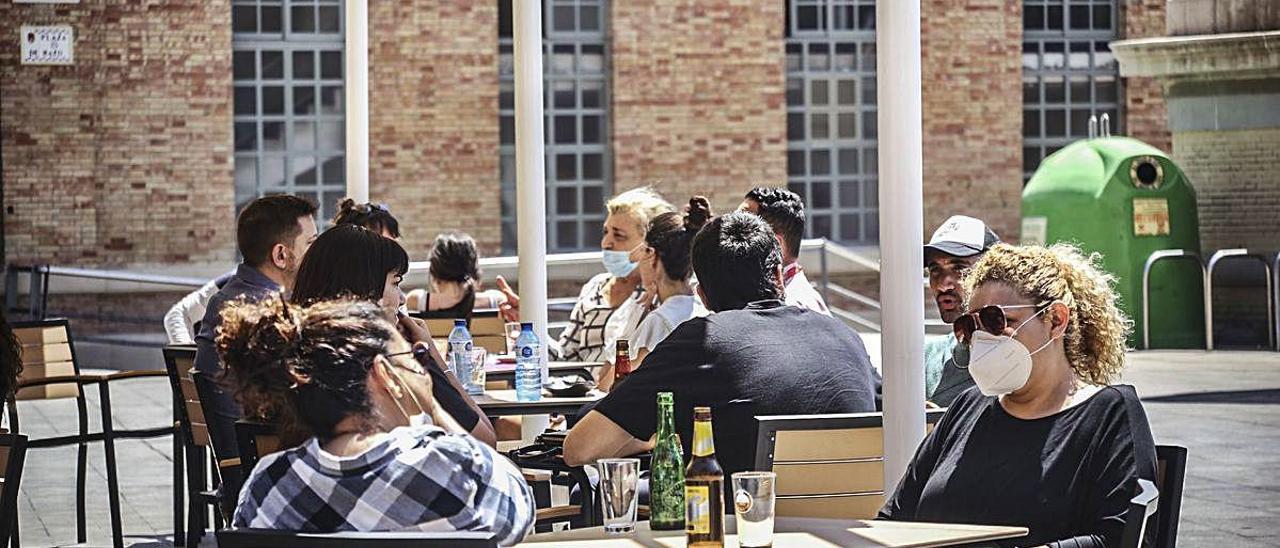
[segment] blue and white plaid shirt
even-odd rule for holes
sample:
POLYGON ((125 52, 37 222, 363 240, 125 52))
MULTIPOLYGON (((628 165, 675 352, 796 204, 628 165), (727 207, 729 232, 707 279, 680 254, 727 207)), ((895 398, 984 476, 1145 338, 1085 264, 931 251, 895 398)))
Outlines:
POLYGON ((532 492, 517 468, 499 453, 468 435, 452 435, 433 425, 398 427, 363 454, 351 457, 338 457, 323 450, 315 437, 299 447, 268 455, 257 464, 242 490, 232 526, 316 533, 347 531, 482 531, 495 533, 501 545, 510 545, 521 541, 533 525, 535 508, 532 492))

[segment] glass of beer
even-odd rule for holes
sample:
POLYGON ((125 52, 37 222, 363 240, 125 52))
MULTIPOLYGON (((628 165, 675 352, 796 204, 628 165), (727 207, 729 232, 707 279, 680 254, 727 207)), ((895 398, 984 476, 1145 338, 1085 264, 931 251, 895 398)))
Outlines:
POLYGON ((599 482, 600 500, 603 511, 603 521, 606 532, 612 534, 630 533, 634 530, 637 516, 638 494, 638 482, 640 467, 639 458, 620 458, 618 459, 601 459, 597 461, 600 475, 599 482))
POLYGON ((773 538, 776 494, 776 475, 772 472, 748 472, 733 473, 731 477, 733 493, 733 502, 736 518, 739 545, 744 548, 771 547, 773 538))

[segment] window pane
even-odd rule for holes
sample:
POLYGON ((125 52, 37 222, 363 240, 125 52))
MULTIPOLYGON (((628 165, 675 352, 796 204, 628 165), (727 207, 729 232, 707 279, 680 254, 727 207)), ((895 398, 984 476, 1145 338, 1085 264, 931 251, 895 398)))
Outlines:
POLYGON ((582 54, 579 66, 582 73, 593 74, 603 73, 604 69, 604 51, 603 46, 595 45, 586 45, 581 48, 582 54))
POLYGON ((816 238, 827 238, 829 239, 833 237, 832 230, 832 223, 830 215, 815 215, 812 222, 811 237, 816 238))
POLYGON ((580 85, 581 89, 582 101, 581 108, 601 108, 603 105, 603 82, 597 81, 583 80, 580 85))
POLYGON ((245 195, 256 194, 257 182, 257 162, 256 158, 250 157, 237 157, 235 160, 234 171, 234 179, 235 191, 237 195, 245 195))
POLYGON ((238 5, 232 8, 232 22, 233 32, 246 33, 256 33, 258 29, 257 20, 257 7, 250 5, 246 6, 238 5))
POLYGON ((575 88, 573 81, 555 81, 551 85, 554 106, 558 109, 572 109, 576 103, 575 88))
POLYGON ((813 182, 810 186, 810 197, 809 206, 816 209, 830 209, 832 206, 831 183, 824 181, 813 182))
POLYGON ((856 105, 856 83, 852 80, 841 80, 837 82, 837 103, 842 106, 851 106, 856 105))
POLYGON ((1023 136, 1036 138, 1041 136, 1040 113, 1038 110, 1024 110, 1023 115, 1023 136))
POLYGON ((1088 109, 1072 109, 1070 123, 1070 135, 1074 137, 1087 137, 1088 119, 1092 112, 1088 109))
POLYGON ((838 152, 838 172, 842 174, 854 174, 858 173, 858 151, 855 149, 840 149, 838 152))
POLYGON ((236 86, 234 94, 234 111, 235 115, 253 115, 257 114, 256 88, 249 86, 236 86))
POLYGON ((796 25, 797 29, 802 31, 813 30, 820 30, 822 27, 822 14, 819 7, 815 6, 799 6, 796 11, 797 15, 796 25))
POLYGON ((256 78, 256 66, 255 53, 252 51, 237 51, 233 53, 233 78, 236 80, 252 80, 256 78))
POLYGON ((814 150, 810 152, 810 173, 814 175, 825 175, 831 173, 831 159, 830 152, 826 150, 814 150))
POLYGON ((1096 76, 1094 80, 1095 86, 1095 100, 1099 102, 1116 102, 1118 97, 1115 79, 1113 76, 1096 76))
POLYGON ((826 106, 829 102, 829 88, 828 81, 820 79, 810 81, 810 104, 814 106, 826 106))
POLYGON ((283 54, 279 51, 262 51, 260 59, 261 63, 261 69, 260 73, 263 79, 280 79, 284 77, 283 54))
POLYGON ((234 123, 235 151, 253 151, 257 149, 257 143, 256 124, 251 122, 243 123, 234 123))
POLYGON ((324 79, 341 79, 343 76, 343 59, 342 52, 332 51, 320 52, 321 70, 321 77, 324 79))
POLYGON ((787 114, 788 124, 788 139, 794 141, 802 141, 805 139, 804 120, 804 113, 792 113, 787 114))
POLYGON ((864 111, 862 118, 862 135, 864 139, 872 139, 876 138, 878 134, 877 129, 877 117, 874 111, 864 111))
POLYGON ((314 33, 316 28, 315 21, 315 8, 308 6, 292 6, 290 9, 290 28, 292 32, 299 33, 314 33))
POLYGON ((262 89, 262 113, 266 115, 280 115, 284 114, 284 88, 281 86, 264 86, 262 89))
POLYGON ((318 178, 315 158, 308 156, 299 156, 291 159, 294 177, 294 184, 301 186, 314 186, 318 178))
POLYGON ((577 143, 576 119, 573 115, 554 116, 554 127, 555 143, 577 143))
POLYGON ((834 70, 849 72, 856 70, 856 46, 852 43, 840 43, 835 45, 834 70))
POLYGON ((315 63, 314 59, 315 55, 313 51, 295 51, 292 55, 292 65, 293 78, 298 79, 311 79, 315 77, 315 63))
POLYGON ((841 207, 856 208, 860 205, 861 190, 859 183, 856 181, 849 180, 839 182, 839 198, 838 202, 841 207))
MULTIPOLYGON (((583 189, 583 201, 582 206, 584 213, 603 213, 605 201, 602 188, 598 186, 585 186, 583 189)), ((598 233, 589 231, 588 235, 593 236, 598 233)))
POLYGON ((1023 76, 1023 103, 1037 103, 1040 101, 1038 80, 1034 77, 1027 77, 1023 76))
POLYGON ((847 241, 853 241, 860 240, 862 235, 859 216, 852 214, 843 214, 839 216, 840 230, 840 238, 847 241))
POLYGON ((1088 76, 1072 76, 1070 79, 1070 101, 1073 103, 1086 103, 1092 100, 1090 89, 1090 84, 1088 76))
POLYGON ((601 116, 589 115, 582 117, 582 142, 585 144, 595 144, 603 142, 603 119, 601 116))
POLYGON ((555 172, 556 180, 561 181, 573 180, 577 178, 577 156, 572 154, 560 154, 555 156, 555 172))
POLYGON ((278 6, 262 6, 260 13, 260 32, 277 34, 283 32, 282 17, 282 9, 278 6))
POLYGON ((793 176, 802 176, 806 174, 805 152, 801 151, 797 151, 793 150, 788 152, 788 175, 793 176))
POLYGON ((315 133, 315 125, 312 121, 293 122, 293 148, 296 150, 313 150, 316 144, 315 133))
POLYGON ((321 6, 319 9, 319 31, 327 33, 333 33, 340 32, 340 17, 339 6, 321 6))
POLYGON ((1088 5, 1074 5, 1070 7, 1070 29, 1080 29, 1085 30, 1089 29, 1091 19, 1088 5))
POLYGON ((322 171, 323 176, 322 181, 325 184, 343 184, 345 181, 345 166, 344 157, 334 157, 324 161, 322 171))
POLYGON ((556 189, 555 194, 555 210, 558 214, 573 215, 578 213, 577 195, 577 191, 576 187, 561 187, 556 189))
POLYGON ((1045 24, 1044 20, 1045 12, 1043 6, 1034 6, 1028 5, 1024 7, 1024 30, 1041 30, 1045 28, 1045 24))
POLYGON ((829 139, 829 118, 827 113, 823 112, 810 114, 810 139, 819 140, 829 139))
POLYGON ((856 114, 852 112, 837 114, 837 137, 841 139, 852 139, 856 138, 856 114))
POLYGON ((296 115, 310 115, 316 113, 315 94, 314 87, 310 86, 293 86, 293 113, 296 115))
POLYGON ((344 123, 340 122, 319 122, 317 126, 318 148, 322 150, 339 151, 343 151, 345 147, 345 130, 344 123))
POLYGON ((582 178, 585 180, 603 180, 603 158, 601 154, 593 154, 582 154, 582 178))
POLYGON ((281 151, 286 149, 285 136, 285 126, 284 122, 265 122, 262 124, 263 138, 263 149, 273 151, 281 151))
POLYGON ((1066 101, 1065 92, 1065 81, 1063 76, 1054 75, 1043 77, 1044 91, 1044 99, 1046 103, 1062 103, 1066 101))
POLYGON ((1064 110, 1056 109, 1052 109, 1044 111, 1045 117, 1045 135, 1049 137, 1061 137, 1066 136, 1066 116, 1064 110))
POLYGON ((276 188, 285 186, 285 162, 283 157, 277 156, 262 157, 261 164, 261 186, 265 188, 276 188))
POLYGON ((564 249, 574 249, 578 247, 578 224, 574 221, 562 221, 556 223, 557 235, 557 247, 564 249))
POLYGON ((829 70, 830 66, 829 55, 829 48, 827 44, 809 44, 808 70, 816 72, 829 70))
POLYGON ((327 115, 340 115, 344 113, 343 108, 344 92, 342 86, 323 86, 321 94, 321 98, 320 113, 327 115))
POLYGON ((804 106, 804 87, 803 80, 798 78, 789 78, 787 81, 787 88, 786 92, 787 102, 789 106, 804 106))
POLYGON ((582 6, 579 11, 579 30, 586 32, 600 30, 602 26, 600 8, 593 6, 582 6))

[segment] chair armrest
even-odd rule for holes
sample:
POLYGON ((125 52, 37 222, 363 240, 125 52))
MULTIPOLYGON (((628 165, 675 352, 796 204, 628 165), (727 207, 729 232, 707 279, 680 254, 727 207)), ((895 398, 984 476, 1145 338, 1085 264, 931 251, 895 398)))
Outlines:
POLYGON ((241 462, 240 458, 229 458, 219 460, 217 464, 219 469, 232 468, 241 466, 241 462))
POLYGON ((106 381, 125 380, 139 378, 146 378, 161 377, 167 379, 168 375, 166 371, 160 370, 135 370, 133 371, 123 371, 100 375, 101 378, 106 381))
POLYGON ((59 375, 36 379, 20 380, 16 386, 17 389, 55 384, 68 384, 73 383, 83 385, 97 384, 107 380, 100 375, 59 375))
POLYGON ((581 515, 583 508, 579 505, 570 505, 566 506, 559 506, 550 508, 538 509, 535 514, 535 522, 543 522, 547 520, 562 520, 568 518, 572 518, 581 515))

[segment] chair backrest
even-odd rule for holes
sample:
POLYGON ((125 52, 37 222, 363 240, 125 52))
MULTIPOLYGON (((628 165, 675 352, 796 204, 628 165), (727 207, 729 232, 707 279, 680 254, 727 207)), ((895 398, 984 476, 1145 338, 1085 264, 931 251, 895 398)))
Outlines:
MULTIPOLYGON (((508 354, 508 341, 505 330, 505 323, 502 318, 497 315, 481 314, 477 313, 471 319, 468 326, 468 330, 472 336, 473 344, 483 348, 492 354, 508 354)), ((428 330, 437 341, 446 340, 454 325, 454 319, 426 319, 428 330)))
POLYGON ((497 548, 497 542, 494 533, 476 532, 403 532, 310 534, 254 529, 225 529, 216 532, 217 544, 220 548, 417 548, 425 546, 440 548, 497 548))
POLYGON ((268 454, 281 450, 282 443, 275 427, 271 424, 250 420, 242 419, 235 422, 235 431, 244 478, 248 478, 259 459, 268 454))
POLYGON ((1147 529, 1147 523, 1151 517, 1157 513, 1160 498, 1158 490, 1153 482, 1143 479, 1138 479, 1139 491, 1131 500, 1126 517, 1126 523, 1120 543, 1120 548, 1139 548, 1143 543, 1143 539, 1147 529))
MULTIPOLYGON (((758 426, 755 465, 755 470, 771 470, 777 475, 775 512, 777 516, 847 519, 873 519, 883 505, 885 497, 884 481, 883 418, 881 412, 848 414, 761 416, 756 417, 758 426)), ((930 432, 945 410, 928 410, 925 422, 930 432)))
MULTIPOLYGON (((60 318, 36 321, 14 322, 12 328, 22 349, 23 370, 18 381, 30 381, 59 376, 78 375, 79 370, 68 320, 60 318)), ((75 397, 83 397, 79 383, 58 383, 19 389, 14 398, 18 400, 33 400, 75 397)))
POLYGON ((192 376, 196 351, 194 346, 184 345, 166 346, 162 351, 173 395, 177 403, 178 419, 188 440, 196 446, 211 447, 208 425, 205 418, 200 396, 192 376))
POLYGON ((1187 448, 1173 445, 1157 445, 1157 475, 1155 483, 1160 492, 1159 505, 1154 529, 1148 532, 1155 535, 1154 548, 1174 548, 1177 544, 1177 538, 1187 459, 1187 448))
POLYGON ((17 532, 13 530, 16 521, 11 517, 16 515, 21 478, 27 445, 27 437, 19 434, 0 434, 0 546, 8 546, 10 537, 17 532))

